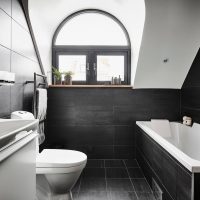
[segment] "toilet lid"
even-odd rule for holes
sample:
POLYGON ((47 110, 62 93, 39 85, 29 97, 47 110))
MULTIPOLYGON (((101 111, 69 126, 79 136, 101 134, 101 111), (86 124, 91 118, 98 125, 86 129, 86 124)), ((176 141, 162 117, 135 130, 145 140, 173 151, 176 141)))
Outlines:
POLYGON ((86 163, 87 157, 84 153, 77 151, 71 150, 67 150, 49 149, 44 149, 41 153, 37 155, 36 163, 36 167, 51 167, 51 168, 55 167, 59 168, 60 167, 71 167, 80 165, 86 163))

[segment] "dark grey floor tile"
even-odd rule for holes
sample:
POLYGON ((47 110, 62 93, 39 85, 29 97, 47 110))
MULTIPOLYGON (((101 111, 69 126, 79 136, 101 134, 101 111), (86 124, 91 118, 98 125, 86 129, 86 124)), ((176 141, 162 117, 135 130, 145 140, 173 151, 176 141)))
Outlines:
POLYGON ((137 192, 137 197, 138 195, 139 200, 155 200, 155 198, 153 194, 151 193, 147 193, 137 192))
POLYGON ((134 189, 130 180, 131 179, 107 179, 107 187, 109 191, 134 191, 134 189))
POLYGON ((106 191, 96 191, 98 192, 90 191, 83 191, 85 192, 80 192, 78 198, 78 200, 109 200, 108 195, 106 191))
POLYGON ((110 200, 138 200, 137 196, 136 196, 135 192, 131 192, 123 191, 124 192, 120 191, 111 191, 109 195, 110 196, 110 200))
POLYGON ((86 161, 88 162, 87 163, 86 167, 89 168, 104 168, 104 160, 96 159, 90 159, 86 161))
POLYGON ((110 168, 112 168, 121 167, 121 168, 125 167, 123 160, 105 160, 105 167, 110 168))
POLYGON ((129 160, 124 160, 126 165, 126 167, 139 167, 139 166, 136 159, 131 159, 129 160))
POLYGON ((92 191, 96 192, 101 191, 106 191, 106 182, 105 178, 83 178, 81 181, 80 191, 92 191))
POLYGON ((128 168, 129 176, 132 178, 144 178, 144 175, 141 169, 142 168, 128 168))
POLYGON ((132 182, 135 190, 137 192, 145 192, 143 193, 148 192, 146 193, 150 192, 151 194, 151 189, 146 180, 147 179, 131 179, 132 182))
POLYGON ((85 168, 83 172, 83 178, 105 178, 105 168, 85 168))
POLYGON ((127 171, 125 168, 106 168, 106 177, 109 178, 129 178, 127 171))

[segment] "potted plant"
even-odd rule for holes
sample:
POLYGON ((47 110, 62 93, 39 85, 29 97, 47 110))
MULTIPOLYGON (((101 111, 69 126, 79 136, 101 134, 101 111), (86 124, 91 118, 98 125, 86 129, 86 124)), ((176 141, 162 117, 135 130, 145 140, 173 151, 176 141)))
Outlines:
POLYGON ((72 85, 72 75, 75 74, 71 71, 68 71, 63 73, 64 75, 64 80, 66 81, 64 81, 66 85, 72 85))
POLYGON ((57 68, 53 67, 52 68, 53 72, 52 70, 54 76, 53 77, 53 81, 54 85, 58 85, 62 83, 61 78, 62 80, 62 74, 57 68))

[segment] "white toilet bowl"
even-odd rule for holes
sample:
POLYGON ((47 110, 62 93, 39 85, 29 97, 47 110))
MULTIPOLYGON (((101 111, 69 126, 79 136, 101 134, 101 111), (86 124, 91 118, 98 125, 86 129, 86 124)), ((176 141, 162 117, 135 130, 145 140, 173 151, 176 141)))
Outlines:
MULTIPOLYGON (((77 151, 69 150, 49 149, 45 149, 39 154, 39 144, 37 139, 36 149, 37 147, 36 166, 36 172, 37 176, 36 180, 37 184, 37 200, 42 200, 57 199, 50 196, 64 196, 64 200, 72 200, 71 190, 75 184, 79 177, 87 162, 87 157, 84 153, 77 151)), ((33 114, 25 111, 16 111, 11 114, 11 119, 34 119, 33 114)), ((62 198, 58 198, 59 200, 62 198)))
POLYGON ((42 152, 37 155, 36 164, 36 169, 37 179, 37 183, 39 179, 43 179, 42 188, 47 188, 48 187, 43 185, 45 181, 51 191, 52 195, 66 195, 66 199, 72 199, 71 192, 71 190, 75 184, 79 177, 86 164, 87 160, 87 156, 83 153, 78 151, 68 150, 48 149, 44 149, 42 152), (45 179, 46 181, 43 180, 45 179))

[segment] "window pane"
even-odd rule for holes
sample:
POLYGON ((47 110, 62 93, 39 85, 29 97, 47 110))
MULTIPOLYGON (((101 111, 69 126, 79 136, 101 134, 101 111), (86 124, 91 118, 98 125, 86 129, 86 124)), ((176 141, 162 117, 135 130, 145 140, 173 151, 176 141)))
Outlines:
POLYGON ((127 39, 125 34, 123 30, 119 24, 114 20, 110 17, 106 16, 107 15, 96 13, 85 13, 78 15, 66 22, 66 23, 62 28, 59 33, 56 40, 56 45, 116 45, 124 45, 128 45, 127 39))
MULTIPOLYGON (((62 72, 72 71, 75 74, 73 75, 72 76, 72 80, 77 81, 86 81, 86 55, 60 55, 59 58, 59 71, 62 72)), ((64 77, 62 77, 62 80, 64 80, 64 77)))
POLYGON ((113 55, 113 56, 108 55, 110 56, 104 55, 106 56, 97 56, 97 81, 111 81, 112 77, 119 77, 120 74, 120 76, 122 81, 124 81, 124 56, 117 56, 113 55))

